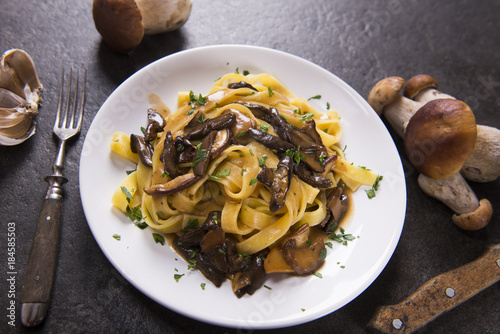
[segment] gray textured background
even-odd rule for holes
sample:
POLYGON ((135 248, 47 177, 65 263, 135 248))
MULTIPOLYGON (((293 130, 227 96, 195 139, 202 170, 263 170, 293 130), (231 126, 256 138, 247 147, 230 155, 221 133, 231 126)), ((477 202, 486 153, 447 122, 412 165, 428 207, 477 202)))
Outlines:
MULTIPOLYGON (((263 1, 195 1, 189 21, 178 31, 145 38, 141 46, 127 56, 114 53, 102 42, 93 25, 90 0, 0 1, 0 52, 13 48, 25 49, 33 58, 44 86, 44 102, 39 114, 37 134, 19 147, 0 147, 0 269, 7 263, 7 222, 16 223, 16 262, 18 269, 16 288, 19 293, 36 220, 47 185, 42 179, 52 171, 50 165, 55 154, 55 143, 51 134, 60 68, 72 64, 86 68, 88 77, 86 113, 81 137, 69 146, 64 174, 71 180, 65 186, 60 251, 53 300, 45 323, 34 329, 22 329, 18 319, 15 329, 6 324, 7 286, 4 269, 0 274, 0 332, 51 333, 247 333, 251 331, 216 327, 186 318, 151 301, 120 276, 100 250, 89 230, 80 202, 78 182, 78 162, 84 136, 94 116, 109 94, 130 75, 155 60, 181 50, 207 45, 232 43, 264 46, 291 53, 316 63, 340 77, 365 97, 375 82, 386 76, 397 75, 407 79, 416 74, 428 73, 439 79, 442 90, 468 103, 474 111, 478 123, 500 128, 500 1, 427 1, 405 0, 383 1, 301 1, 297 0, 263 1)), ((433 276, 462 265, 477 258, 488 244, 500 242, 499 211, 500 206, 499 181, 487 184, 471 184, 479 198, 489 198, 495 210, 491 223, 484 230, 466 233, 452 225, 450 209, 421 193, 416 182, 417 173, 405 163, 408 198, 407 216, 400 242, 389 264, 373 284, 355 300, 333 314, 303 325, 271 332, 276 333, 367 333, 366 325, 377 306, 398 303, 433 276)), ((500 322, 500 285, 496 284, 423 328, 418 333, 497 333, 500 322)), ((393 134, 395 142, 405 162, 402 141, 393 134)))

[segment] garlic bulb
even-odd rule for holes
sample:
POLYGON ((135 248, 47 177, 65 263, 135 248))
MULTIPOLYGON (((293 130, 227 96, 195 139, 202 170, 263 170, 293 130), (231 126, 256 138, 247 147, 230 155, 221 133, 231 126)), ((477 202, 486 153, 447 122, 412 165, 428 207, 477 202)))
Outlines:
POLYGON ((41 96, 42 85, 38 77, 33 60, 25 51, 18 49, 12 49, 3 53, 0 62, 0 144, 7 146, 17 145, 23 142, 35 133, 36 122, 32 119, 37 115, 41 96))

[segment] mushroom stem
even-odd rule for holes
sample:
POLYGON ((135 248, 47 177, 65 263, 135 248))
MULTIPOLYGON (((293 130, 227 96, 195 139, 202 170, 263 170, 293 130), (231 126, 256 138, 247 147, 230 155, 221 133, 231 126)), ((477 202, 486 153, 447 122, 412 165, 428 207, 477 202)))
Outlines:
POLYGON ((406 125, 415 112, 423 105, 423 103, 417 102, 401 95, 400 92, 403 88, 405 83, 404 79, 399 77, 388 77, 377 82, 370 92, 367 100, 370 105, 381 117, 383 114, 392 127, 401 138, 404 136, 406 125))
POLYGON ((392 103, 386 106, 383 111, 384 116, 391 125, 397 134, 402 138, 404 137, 404 133, 407 125, 410 119, 423 104, 417 102, 401 96, 392 103))
POLYGON ((424 175, 425 174, 420 174, 418 178, 418 183, 422 190, 428 195, 440 201, 447 206, 457 214, 464 214, 475 211, 479 207, 479 202, 476 195, 462 176, 458 173, 443 179, 434 179, 424 175))
POLYGON ((422 174, 419 175, 418 182, 422 190, 428 195, 442 202, 456 213, 451 217, 455 225, 464 230, 477 230, 486 226, 490 221, 492 214, 492 207, 490 202, 486 198, 479 201, 474 193, 460 173, 457 173, 445 179, 433 179, 422 174))

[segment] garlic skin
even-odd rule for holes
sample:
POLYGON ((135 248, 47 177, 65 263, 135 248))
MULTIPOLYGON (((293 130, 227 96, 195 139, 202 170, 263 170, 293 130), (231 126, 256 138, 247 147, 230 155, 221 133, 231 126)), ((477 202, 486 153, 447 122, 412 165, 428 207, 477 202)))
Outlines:
POLYGON ((22 50, 18 49, 13 49, 5 51, 0 60, 0 145, 9 146, 17 145, 25 141, 35 133, 36 127, 36 123, 33 119, 38 113, 38 109, 41 99, 41 92, 43 87, 40 81, 33 61, 29 54, 22 50))

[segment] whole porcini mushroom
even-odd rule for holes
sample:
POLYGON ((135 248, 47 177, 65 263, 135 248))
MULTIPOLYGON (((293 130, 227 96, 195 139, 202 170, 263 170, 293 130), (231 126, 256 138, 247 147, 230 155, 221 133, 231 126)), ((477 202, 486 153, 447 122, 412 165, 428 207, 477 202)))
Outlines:
POLYGON ((405 131, 406 124, 413 115, 423 104, 412 100, 401 95, 400 92, 404 89, 405 81, 403 78, 394 76, 383 79, 376 83, 370 92, 367 101, 379 116, 384 116, 399 136, 402 137, 405 131))
POLYGON ((425 103, 437 99, 443 99, 445 98, 451 99, 455 98, 450 95, 443 93, 438 90, 439 86, 438 80, 429 75, 425 74, 420 74, 411 78, 406 82, 404 90, 404 96, 410 99, 425 103))
MULTIPOLYGON (((476 144, 474 150, 462 167, 461 172, 463 176, 469 180, 476 182, 488 182, 493 181, 500 176, 500 130, 496 128, 484 125, 477 125, 477 135, 476 144)), ((404 90, 404 95, 419 102, 426 103, 433 100, 444 98, 455 99, 454 97, 438 90, 438 81, 434 77, 424 74, 420 74, 413 77, 407 81, 404 90)))
MULTIPOLYGON (((437 91, 437 82, 429 78, 421 77, 417 79, 409 79, 410 84, 419 88, 405 89, 407 96, 398 96, 401 89, 401 84, 404 80, 398 77, 390 77, 379 81, 372 89, 367 100, 372 107, 381 115, 383 114, 399 135, 403 138, 407 127, 412 117, 426 102, 425 97, 431 101, 438 97, 449 98, 450 96, 437 91), (419 99, 416 104, 411 104, 409 96, 419 99), (393 91, 399 91, 394 97, 393 91), (422 94, 426 91, 430 94, 422 94), (420 89, 419 93, 414 91, 420 89)), ((475 230, 486 226, 491 218, 492 212, 491 205, 487 199, 479 201, 473 191, 460 173, 456 173, 440 179, 435 179, 421 173, 418 180, 420 188, 428 195, 442 202, 455 212, 451 220, 459 227, 466 230, 475 230)), ((413 142, 425 152, 431 151, 442 140, 438 137, 434 143, 426 139, 418 143, 413 142)), ((464 163, 463 168, 474 154, 470 154, 469 159, 464 163)))
POLYGON ((477 230, 487 225, 492 215, 492 208, 490 202, 486 199, 479 201, 472 190, 459 172, 465 162, 474 149, 477 133, 477 129, 474 116, 470 109, 464 102, 454 99, 437 99, 427 103, 415 113, 408 123, 404 138, 404 144, 407 155, 415 168, 422 173, 418 179, 419 186, 428 195, 439 200, 455 212, 451 220, 459 227, 465 230, 477 230))
POLYGON ((413 166, 422 173, 434 179, 442 179, 459 172, 463 165, 474 149, 477 133, 475 118, 470 108, 462 101, 451 99, 437 99, 427 103, 415 113, 408 123, 404 136, 404 144, 407 155, 413 166))
POLYGON ((132 50, 140 44, 144 35, 173 31, 181 27, 187 20, 191 12, 192 0, 94 0, 92 8, 93 17, 96 28, 106 42, 117 52, 126 53, 132 50))

